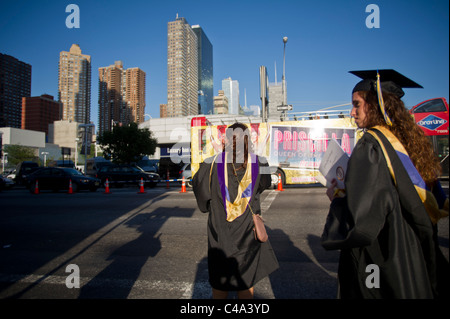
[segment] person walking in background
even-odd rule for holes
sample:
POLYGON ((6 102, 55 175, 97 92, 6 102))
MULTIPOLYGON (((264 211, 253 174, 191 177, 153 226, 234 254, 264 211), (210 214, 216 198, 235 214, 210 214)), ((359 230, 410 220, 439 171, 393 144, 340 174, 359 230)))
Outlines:
POLYGON ((345 180, 345 197, 337 196, 336 181, 326 190, 331 203, 321 240, 322 246, 328 250, 341 250, 338 271, 340 298, 448 298, 449 284, 449 264, 439 248, 437 240, 437 223, 439 219, 448 216, 448 199, 442 189, 438 180, 441 168, 430 143, 406 109, 401 99, 404 94, 402 88, 422 87, 394 70, 350 71, 362 79, 353 89, 352 98, 353 107, 351 113, 358 127, 366 131, 356 145, 349 160, 345 180))
POLYGON ((236 123, 227 128, 223 152, 203 162, 193 178, 193 189, 199 209, 203 212, 209 213, 207 230, 208 236, 208 259, 209 281, 212 287, 213 299, 227 299, 229 291, 237 291, 238 298, 246 299, 253 298, 254 292, 254 285, 279 267, 277 259, 269 241, 263 242, 258 241, 254 232, 254 224, 252 214, 261 214, 260 197, 261 193, 271 185, 271 175, 262 173, 268 162, 251 152, 250 135, 248 127, 241 123, 236 123))

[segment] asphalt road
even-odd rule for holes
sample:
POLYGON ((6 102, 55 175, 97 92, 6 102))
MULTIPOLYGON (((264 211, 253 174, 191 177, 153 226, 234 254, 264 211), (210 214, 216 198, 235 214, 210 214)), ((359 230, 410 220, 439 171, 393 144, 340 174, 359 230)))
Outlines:
MULTIPOLYGON (((74 194, 45 192, 35 196, 22 188, 0 192, 0 298, 45 299, 75 299, 79 298, 116 299, 211 299, 207 268, 207 245, 206 228, 207 216, 198 210, 192 188, 181 194, 179 184, 172 184, 171 189, 163 186, 145 190, 146 194, 138 194, 138 188, 111 189, 111 194, 103 194, 103 188, 94 193, 82 192, 74 194), (79 287, 73 277, 79 273, 79 287)), ((288 187, 282 192, 268 190, 263 193, 262 204, 270 240, 280 264, 280 269, 255 286, 255 297, 261 299, 336 299, 338 251, 324 251, 320 244, 320 237, 328 210, 329 201, 325 194, 325 187, 288 187)), ((439 223, 441 248, 448 259, 449 235, 448 217, 439 223)), ((448 195, 448 181, 444 185, 448 195)))

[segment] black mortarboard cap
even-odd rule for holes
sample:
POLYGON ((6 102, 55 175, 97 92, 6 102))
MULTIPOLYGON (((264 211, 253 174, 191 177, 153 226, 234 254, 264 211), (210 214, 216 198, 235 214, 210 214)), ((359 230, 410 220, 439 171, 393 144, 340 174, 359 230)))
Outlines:
POLYGON ((424 88, 415 82, 396 71, 392 69, 383 69, 381 70, 373 70, 351 71, 348 72, 351 73, 359 77, 363 80, 358 83, 353 89, 353 93, 359 91, 376 91, 377 71, 380 75, 381 87, 382 91, 392 93, 396 95, 400 98, 405 94, 402 88, 424 88))

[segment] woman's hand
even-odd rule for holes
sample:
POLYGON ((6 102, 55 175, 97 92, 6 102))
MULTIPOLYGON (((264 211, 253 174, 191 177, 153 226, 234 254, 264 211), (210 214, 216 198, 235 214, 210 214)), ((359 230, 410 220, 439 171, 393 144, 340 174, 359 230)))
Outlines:
POLYGON ((331 202, 336 196, 335 195, 335 188, 337 187, 337 183, 336 179, 334 179, 331 181, 331 185, 328 188, 326 192, 327 195, 331 202))

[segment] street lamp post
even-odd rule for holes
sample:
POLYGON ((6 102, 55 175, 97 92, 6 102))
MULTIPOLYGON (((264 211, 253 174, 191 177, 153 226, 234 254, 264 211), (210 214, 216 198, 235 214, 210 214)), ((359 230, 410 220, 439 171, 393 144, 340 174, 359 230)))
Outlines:
MULTIPOLYGON (((285 78, 285 58, 286 44, 288 40, 288 37, 283 37, 284 48, 283 57, 283 66, 282 85, 282 89, 283 101, 282 105, 285 106, 287 105, 286 83, 285 78)), ((282 110, 283 117, 284 119, 286 112, 286 110, 282 110)))
POLYGON ((78 148, 78 143, 80 140, 80 138, 75 138, 75 167, 77 166, 78 148))
POLYGON ((2 173, 4 172, 5 168, 5 162, 8 154, 7 152, 3 152, 2 167, 2 173))

